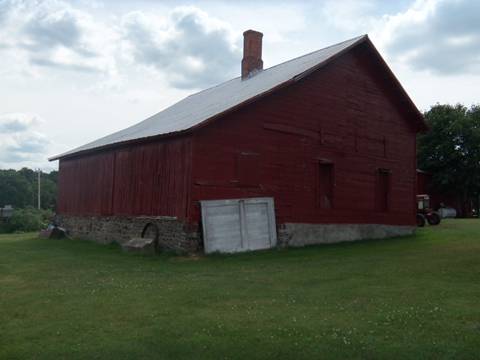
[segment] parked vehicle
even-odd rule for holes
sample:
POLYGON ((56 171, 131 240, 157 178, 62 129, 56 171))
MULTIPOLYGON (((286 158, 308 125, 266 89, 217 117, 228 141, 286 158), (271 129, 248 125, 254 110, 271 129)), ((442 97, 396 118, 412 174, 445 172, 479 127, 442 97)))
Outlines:
POLYGON ((13 214, 13 210, 14 210, 12 206, 10 205, 5 205, 5 207, 1 208, 0 206, 0 218, 10 218, 13 214))
POLYGON ((441 205, 441 206, 438 210, 438 212, 440 215, 442 219, 450 218, 454 218, 457 216, 457 212, 455 208, 450 207, 446 207, 441 205))
POLYGON ((416 217, 417 221, 417 227, 424 227, 427 221, 429 225, 438 225, 441 221, 441 217, 439 213, 430 208, 430 199, 429 195, 425 194, 421 194, 416 196, 417 202, 417 213, 416 217))

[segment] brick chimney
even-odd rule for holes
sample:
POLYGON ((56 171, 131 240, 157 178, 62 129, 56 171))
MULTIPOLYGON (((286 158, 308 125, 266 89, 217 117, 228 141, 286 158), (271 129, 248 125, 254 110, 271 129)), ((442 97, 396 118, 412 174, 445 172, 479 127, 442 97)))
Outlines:
POLYGON ((257 72, 263 70, 262 51, 262 40, 263 34, 260 32, 252 30, 248 30, 243 33, 244 37, 244 52, 241 67, 241 76, 243 80, 253 75, 257 72))

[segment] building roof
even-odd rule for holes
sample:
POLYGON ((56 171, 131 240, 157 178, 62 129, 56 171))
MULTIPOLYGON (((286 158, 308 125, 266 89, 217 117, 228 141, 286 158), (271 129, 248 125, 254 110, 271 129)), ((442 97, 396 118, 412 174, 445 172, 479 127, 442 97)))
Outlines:
POLYGON ((247 79, 242 79, 238 77, 189 96, 169 107, 139 123, 49 159, 50 161, 97 149, 108 147, 141 139, 145 139, 163 135, 171 135, 189 130, 197 127, 209 120, 225 113, 289 83, 300 79, 311 72, 328 63, 333 59, 359 44, 368 40, 368 35, 362 35, 285 62, 258 72, 247 79))

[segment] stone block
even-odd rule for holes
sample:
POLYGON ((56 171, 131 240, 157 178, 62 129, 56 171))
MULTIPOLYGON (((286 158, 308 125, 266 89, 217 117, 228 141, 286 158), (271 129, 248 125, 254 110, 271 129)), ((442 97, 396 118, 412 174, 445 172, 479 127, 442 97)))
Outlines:
POLYGON ((132 238, 132 239, 121 245, 122 249, 126 252, 131 252, 154 255, 155 253, 155 239, 149 238, 132 238))

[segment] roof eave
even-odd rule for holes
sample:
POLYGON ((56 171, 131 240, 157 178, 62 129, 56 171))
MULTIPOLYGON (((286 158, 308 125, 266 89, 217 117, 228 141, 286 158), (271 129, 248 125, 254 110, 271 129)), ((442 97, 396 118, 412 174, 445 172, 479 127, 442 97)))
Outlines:
POLYGON ((190 128, 185 130, 179 131, 138 138, 125 141, 117 142, 104 145, 92 148, 69 153, 65 153, 61 154, 48 158, 48 162, 65 159, 72 158, 85 155, 96 152, 114 149, 134 144, 140 143, 151 142, 157 140, 161 138, 165 138, 177 136, 190 132, 190 128))

